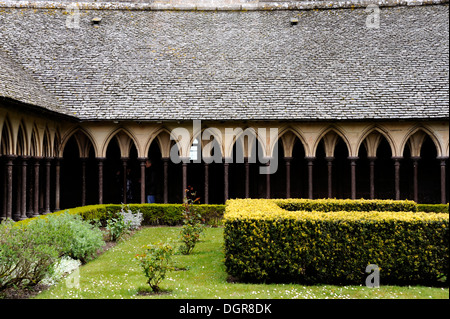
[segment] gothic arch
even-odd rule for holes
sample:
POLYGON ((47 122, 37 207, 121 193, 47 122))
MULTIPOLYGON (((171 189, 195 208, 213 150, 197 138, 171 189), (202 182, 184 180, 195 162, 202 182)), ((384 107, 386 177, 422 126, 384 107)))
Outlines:
MULTIPOLYGON (((393 155, 397 153, 394 141, 388 131, 382 127, 373 125, 365 129, 362 133, 356 145, 356 150, 359 156, 359 151, 361 146, 371 134, 379 134, 386 139, 391 149, 391 152, 393 155)), ((374 145, 374 150, 367 149, 367 145, 366 144, 366 148, 368 155, 372 156, 376 156, 376 150, 378 147, 378 145, 374 145), (374 154, 371 154, 373 150, 374 154)))
POLYGON ((148 154, 148 153, 153 142, 156 141, 160 150, 162 157, 167 158, 169 157, 171 148, 175 142, 175 141, 170 138, 171 137, 171 133, 166 127, 162 126, 155 130, 153 134, 152 133, 149 139, 148 139, 144 148, 144 154, 148 154))
POLYGON ((15 154, 19 156, 23 156, 28 155, 27 138, 26 134, 26 130, 23 122, 21 121, 18 128, 16 142, 16 150, 15 154))
POLYGON ((138 157, 144 157, 140 153, 140 149, 139 144, 137 139, 131 131, 123 127, 118 127, 113 130, 109 133, 102 146, 101 151, 102 157, 106 157, 106 152, 110 143, 113 138, 117 138, 121 152, 121 157, 128 157, 133 143, 138 153, 138 157))
POLYGON ((432 130, 422 125, 412 127, 404 137, 400 146, 399 151, 401 157, 404 153, 406 145, 412 136, 420 131, 424 132, 429 137, 430 137, 433 142, 436 149, 436 152, 438 157, 442 156, 442 150, 439 139, 435 135, 432 130))
POLYGON ((10 123, 8 117, 5 117, 5 119, 3 123, 1 134, 0 141, 1 148, 0 149, 2 155, 12 155, 13 153, 13 142, 12 137, 13 137, 10 123))
POLYGON ((289 126, 284 126, 281 130, 278 135, 278 139, 277 140, 273 142, 272 151, 274 148, 274 144, 275 146, 276 142, 281 139, 282 141, 283 149, 285 158, 286 157, 292 157, 292 154, 294 146, 296 141, 295 137, 299 139, 299 140, 302 144, 306 155, 307 151, 307 144, 303 136, 298 131, 293 128, 289 126))
POLYGON ((234 128, 233 131, 234 136, 232 140, 228 139, 230 138, 225 136, 224 147, 227 151, 224 156, 227 157, 234 157, 233 150, 235 145, 240 147, 243 151, 243 157, 250 157, 254 147, 257 147, 257 141, 264 145, 260 139, 258 135, 257 130, 253 127, 247 126, 243 128, 234 128), (247 137, 247 139, 244 138, 247 137))
MULTIPOLYGON (((98 151, 97 146, 95 142, 96 141, 89 131, 81 127, 77 126, 75 126, 68 132, 65 135, 60 141, 59 146, 59 150, 54 152, 57 157, 59 153, 61 157, 64 152, 64 150, 68 141, 69 141, 71 137, 75 135, 75 139, 77 134, 82 134, 87 138, 90 143, 91 146, 93 147, 95 156, 98 157, 98 151)), ((83 148, 80 148, 80 157, 82 153, 83 148)), ((55 138, 59 137, 59 133, 56 133, 55 138)), ((79 139, 78 138, 77 143, 79 143, 79 139)))
POLYGON ((346 145, 349 156, 353 156, 351 155, 355 153, 353 152, 352 151, 351 144, 344 132, 336 126, 332 125, 333 126, 329 126, 323 130, 322 131, 318 136, 315 141, 313 145, 312 153, 315 157, 316 156, 317 150, 317 148, 321 141, 327 134, 332 132, 339 136, 343 141, 346 145))
POLYGON ((51 157, 52 155, 52 142, 48 128, 46 128, 43 135, 42 146, 42 156, 45 157, 51 157))

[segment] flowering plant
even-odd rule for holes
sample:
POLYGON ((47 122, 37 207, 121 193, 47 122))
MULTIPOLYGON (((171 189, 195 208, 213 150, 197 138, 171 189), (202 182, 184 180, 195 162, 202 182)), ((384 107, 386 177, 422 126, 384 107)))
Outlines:
POLYGON ((142 268, 144 273, 147 278, 147 282, 152 290, 156 292, 160 291, 159 284, 165 277, 167 271, 174 269, 170 264, 170 260, 173 253, 174 248, 169 244, 160 242, 160 243, 149 245, 144 246, 145 252, 141 254, 137 254, 135 257, 138 261, 142 268))
POLYGON ((199 197, 196 197, 196 192, 193 191, 193 187, 189 186, 186 190, 186 196, 183 203, 184 209, 183 214, 183 226, 180 233, 180 237, 184 244, 180 246, 179 250, 183 254, 187 255, 191 253, 200 238, 200 236, 204 229, 204 220, 197 210, 194 204, 198 203, 200 199, 199 197))

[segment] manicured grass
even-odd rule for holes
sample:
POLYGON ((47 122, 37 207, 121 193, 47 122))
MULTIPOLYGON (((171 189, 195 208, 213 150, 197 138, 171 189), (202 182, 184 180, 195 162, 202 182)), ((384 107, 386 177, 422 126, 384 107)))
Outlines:
POLYGON ((94 299, 105 298, 174 298, 187 299, 191 298, 208 299, 233 299, 237 298, 256 299, 296 298, 301 299, 346 299, 350 298, 389 299, 413 299, 417 298, 426 299, 449 299, 449 288, 444 288, 413 286, 383 286, 381 273, 381 288, 367 288, 363 282, 361 286, 340 286, 322 285, 306 286, 295 284, 254 284, 232 283, 227 282, 227 276, 223 262, 223 228, 207 228, 192 254, 187 256, 179 254, 173 255, 174 267, 187 270, 180 270, 170 271, 160 285, 164 293, 157 295, 141 295, 137 292, 148 290, 146 278, 134 258, 137 253, 141 253, 143 245, 160 241, 171 241, 177 248, 181 244, 178 240, 180 227, 146 227, 135 233, 130 239, 121 242, 94 260, 80 268, 79 288, 69 288, 64 280, 57 285, 39 294, 34 298, 57 299, 72 298, 94 299))

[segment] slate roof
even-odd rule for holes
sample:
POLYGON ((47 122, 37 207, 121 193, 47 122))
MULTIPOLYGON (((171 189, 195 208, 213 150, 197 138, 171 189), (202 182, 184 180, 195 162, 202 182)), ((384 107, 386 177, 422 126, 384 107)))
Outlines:
POLYGON ((64 9, 1 8, 0 16, 0 95, 73 115, 82 120, 258 120, 303 120, 440 119, 449 117, 449 19, 448 4, 426 6, 381 8, 379 29, 366 28, 366 20, 369 14, 362 9, 348 9, 313 11, 251 11, 247 12, 223 11, 163 11, 81 10, 80 28, 66 28, 66 21, 69 16, 64 9), (91 20, 97 16, 103 18, 99 26, 92 25, 91 20), (290 26, 290 17, 299 17, 298 25, 290 26))

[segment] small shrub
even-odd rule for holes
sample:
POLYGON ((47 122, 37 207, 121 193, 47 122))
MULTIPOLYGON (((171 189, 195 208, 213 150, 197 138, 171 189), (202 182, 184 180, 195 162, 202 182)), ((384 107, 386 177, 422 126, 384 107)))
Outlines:
POLYGON ((59 251, 52 244, 50 240, 44 240, 48 236, 44 233, 40 233, 23 227, 18 227, 13 221, 6 221, 0 225, 0 291, 10 287, 26 287, 38 284, 41 280, 52 272, 54 262, 57 260, 59 251))
POLYGON ((194 192, 192 186, 185 190, 187 195, 184 199, 183 225, 181 229, 180 234, 181 240, 184 244, 180 246, 179 250, 182 254, 186 255, 190 254, 199 240, 200 236, 204 229, 203 221, 201 214, 198 213, 194 203, 196 203, 199 199, 195 197, 197 192, 194 192))
POLYGON ((111 218, 107 220, 106 229, 109 235, 111 241, 116 241, 126 232, 128 228, 124 221, 123 217, 120 215, 116 218, 111 218))
POLYGON ((138 210, 134 213, 133 213, 130 208, 128 204, 127 209, 128 210, 125 210, 123 205, 122 204, 122 208, 119 214, 123 217, 124 222, 129 230, 135 230, 142 226, 141 225, 143 220, 143 214, 138 210))
POLYGON ((166 272, 174 268, 170 264, 171 257, 174 251, 174 247, 169 244, 165 243, 158 243, 156 244, 144 246, 145 250, 144 254, 137 254, 135 257, 138 261, 143 270, 144 274, 147 278, 147 282, 152 290, 157 293, 160 290, 159 285, 161 281, 165 278, 166 272))
POLYGON ((58 250, 61 256, 68 256, 74 259, 77 259, 84 263, 94 258, 97 251, 104 245, 103 234, 99 228, 82 219, 81 216, 67 213, 45 216, 30 221, 26 228, 31 231, 37 234, 41 234, 41 236, 36 235, 36 244, 50 244, 58 250))
MULTIPOLYGON (((128 206, 126 210, 123 204, 120 213, 119 211, 116 217, 110 217, 106 222, 106 228, 110 237, 110 241, 116 241, 120 239, 123 235, 128 234, 132 230, 138 229, 141 225, 143 218, 142 214, 139 210, 135 213, 132 212, 128 206)), ((113 216, 113 214, 110 215, 113 216)))

